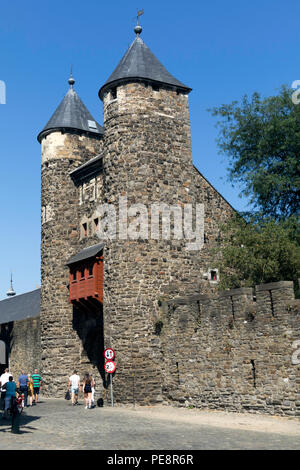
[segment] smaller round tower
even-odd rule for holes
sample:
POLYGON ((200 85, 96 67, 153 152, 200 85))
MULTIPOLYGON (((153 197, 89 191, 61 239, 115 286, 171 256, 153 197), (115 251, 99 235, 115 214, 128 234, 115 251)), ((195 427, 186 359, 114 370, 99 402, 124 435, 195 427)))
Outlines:
POLYGON ((69 174, 75 169, 100 153, 102 148, 103 130, 89 112, 74 89, 75 81, 71 73, 68 83, 70 88, 62 101, 42 131, 38 134, 38 140, 41 144, 42 166, 41 202, 42 207, 41 272, 41 328, 42 372, 45 383, 45 392, 54 396, 60 396, 64 388, 66 375, 78 365, 81 343, 73 324, 73 308, 69 301, 69 270, 66 264, 70 256, 80 250, 79 235, 78 205, 79 201, 78 191, 69 174))

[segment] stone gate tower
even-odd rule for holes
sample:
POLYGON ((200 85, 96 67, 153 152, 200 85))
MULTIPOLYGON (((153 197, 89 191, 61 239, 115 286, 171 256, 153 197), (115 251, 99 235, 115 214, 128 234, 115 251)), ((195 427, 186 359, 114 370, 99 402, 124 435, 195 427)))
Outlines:
POLYGON ((142 30, 140 26, 135 27, 136 38, 113 73, 99 91, 99 97, 103 100, 104 114, 104 191, 106 203, 118 205, 122 196, 122 203, 127 201, 128 214, 124 208, 118 212, 117 230, 127 217, 130 224, 139 211, 130 207, 134 204, 141 203, 147 207, 147 214, 142 207, 139 214, 148 224, 148 236, 143 232, 140 239, 131 239, 131 234, 117 233, 116 239, 107 241, 104 250, 104 322, 106 346, 114 347, 117 352, 118 371, 115 378, 117 399, 148 403, 160 401, 162 397, 163 358, 160 354, 159 339, 155 334, 159 298, 173 289, 178 294, 179 290, 187 287, 187 279, 193 284, 193 269, 197 270, 183 240, 171 239, 159 233, 159 222, 150 217, 151 205, 160 204, 182 206, 193 202, 193 173, 188 98, 191 89, 172 76, 147 47, 140 36, 142 30))
POLYGON ((42 201, 41 280, 41 337, 42 359, 41 364, 43 376, 46 386, 46 393, 60 396, 65 388, 66 375, 80 364, 81 342, 75 330, 73 323, 73 308, 69 301, 68 289, 69 277, 69 270, 66 266, 67 259, 75 252, 79 250, 78 193, 68 173, 100 152, 102 145, 103 131, 101 127, 94 119, 86 108, 73 88, 74 80, 72 76, 69 80, 70 89, 47 124, 37 137, 42 147, 42 201))

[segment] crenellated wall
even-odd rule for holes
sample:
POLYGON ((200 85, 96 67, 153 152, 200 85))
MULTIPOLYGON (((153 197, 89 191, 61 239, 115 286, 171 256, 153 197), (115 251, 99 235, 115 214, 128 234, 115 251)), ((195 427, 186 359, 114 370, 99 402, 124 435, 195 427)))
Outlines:
POLYGON ((296 341, 300 339, 300 317, 299 300, 294 300, 293 283, 288 281, 256 286, 254 298, 252 288, 243 288, 222 292, 213 297, 197 295, 161 302, 161 317, 157 333, 161 341, 163 374, 163 393, 165 401, 175 403, 181 406, 256 412, 284 415, 300 416, 300 350, 297 356, 296 341))

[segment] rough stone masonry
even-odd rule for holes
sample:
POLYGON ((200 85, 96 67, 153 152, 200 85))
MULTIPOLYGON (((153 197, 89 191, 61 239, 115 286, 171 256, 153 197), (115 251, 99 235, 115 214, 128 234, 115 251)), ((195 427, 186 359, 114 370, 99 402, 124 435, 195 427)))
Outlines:
MULTIPOLYGON (((299 312, 293 298, 291 282, 256 287, 256 303, 251 288, 217 294, 219 275, 216 269, 216 262, 222 254, 222 227, 235 211, 193 165, 188 96, 191 90, 168 72, 140 38, 141 28, 137 28, 136 38, 113 73, 98 92, 103 104, 103 128, 95 121, 74 90, 74 78, 69 79, 70 90, 38 137, 42 147, 42 228, 41 261, 42 277, 40 322, 34 322, 38 338, 34 361, 40 366, 44 381, 44 393, 49 396, 63 397, 68 377, 75 367, 81 375, 92 371, 97 383, 97 392, 109 400, 107 375, 104 371, 103 349, 107 347, 115 348, 117 368, 114 378, 115 399, 117 403, 175 403, 180 405, 298 415, 299 411, 299 365, 291 362, 293 345, 299 338, 299 312), (169 206, 204 205, 203 248, 192 251, 186 250, 186 239, 142 237, 135 239, 120 236, 104 239, 103 258, 103 305, 92 303, 93 299, 83 298, 71 304, 69 300, 70 271, 68 260, 100 242, 97 231, 101 222, 100 204, 118 205, 121 197, 126 197, 128 205, 145 204, 149 227, 151 205, 164 203, 169 206)), ((27 328, 17 323, 10 328, 11 366, 18 368, 20 354, 27 349, 22 332, 27 328)), ((83 275, 79 282, 83 286, 88 280, 83 275)), ((125 214, 118 214, 117 227, 125 214)), ((160 232, 161 224, 158 219, 156 229, 160 232)), ((134 216, 128 216, 128 224, 132 223, 134 216)))

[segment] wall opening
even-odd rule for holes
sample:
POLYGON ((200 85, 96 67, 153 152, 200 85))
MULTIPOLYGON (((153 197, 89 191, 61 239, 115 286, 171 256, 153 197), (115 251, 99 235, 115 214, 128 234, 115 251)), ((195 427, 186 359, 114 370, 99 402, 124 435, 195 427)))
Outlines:
POLYGON ((256 388, 256 373, 255 360, 250 360, 251 366, 252 364, 252 368, 253 384, 254 388, 256 388))

